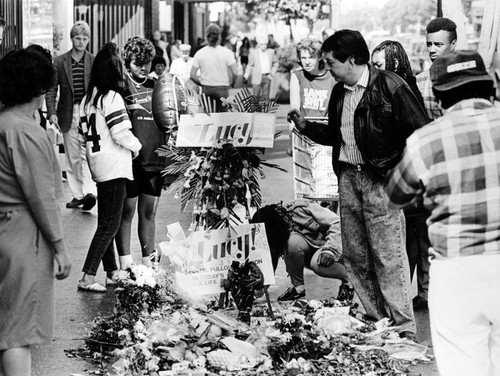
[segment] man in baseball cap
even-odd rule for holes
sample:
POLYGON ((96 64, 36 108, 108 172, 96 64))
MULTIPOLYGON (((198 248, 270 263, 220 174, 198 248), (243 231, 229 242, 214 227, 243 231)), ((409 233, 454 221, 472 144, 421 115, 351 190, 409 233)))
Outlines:
POLYGON ((447 53, 436 59, 430 70, 433 91, 437 99, 441 101, 441 105, 444 109, 448 108, 463 99, 472 98, 484 98, 489 100, 492 93, 493 78, 487 72, 483 61, 481 57, 477 52, 469 50, 458 50, 447 53))
POLYGON ((432 247, 429 251, 431 259, 429 297, 429 307, 432 339, 440 376, 500 375, 500 134, 500 109, 492 105, 493 79, 487 74, 482 58, 475 51, 451 51, 437 58, 431 68, 430 73, 435 95, 445 110, 444 115, 428 125, 415 131, 408 139, 403 158, 387 177, 386 190, 393 208, 401 208, 422 197, 431 214, 427 222, 432 247))

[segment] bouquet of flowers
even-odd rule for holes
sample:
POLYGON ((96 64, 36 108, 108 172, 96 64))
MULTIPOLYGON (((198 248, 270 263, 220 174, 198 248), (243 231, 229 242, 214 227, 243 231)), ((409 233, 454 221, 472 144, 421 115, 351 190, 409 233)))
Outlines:
MULTIPOLYGON (((174 161, 162 173, 166 175, 178 175, 177 179, 168 187, 167 192, 175 192, 176 196, 181 198, 181 209, 184 210, 189 202, 193 202, 193 222, 190 229, 195 231, 197 228, 214 229, 243 223, 243 219, 233 210, 238 203, 245 208, 245 216, 250 217, 250 207, 260 208, 261 198, 258 177, 266 178, 261 167, 265 166, 286 171, 275 164, 269 163, 262 159, 265 149, 250 147, 235 147, 230 141, 219 140, 223 143, 220 147, 204 148, 179 148, 172 145, 165 145, 157 151, 160 156, 164 156, 174 161)), ((268 100, 264 101, 254 96, 246 88, 233 97, 224 100, 230 111, 243 112, 276 112, 277 106, 274 100, 268 100)), ((199 100, 206 112, 211 109, 210 100, 199 100)))

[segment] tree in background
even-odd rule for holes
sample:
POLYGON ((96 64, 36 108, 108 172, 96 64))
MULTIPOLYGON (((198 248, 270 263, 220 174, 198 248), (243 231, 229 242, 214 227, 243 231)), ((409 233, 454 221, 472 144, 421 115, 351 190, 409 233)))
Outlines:
POLYGON ((330 16, 330 0, 269 0, 265 1, 255 0, 250 0, 245 2, 248 12, 258 15, 262 15, 267 19, 273 18, 276 20, 284 20, 286 24, 290 27, 290 40, 294 41, 293 30, 294 22, 299 19, 305 19, 309 28, 310 33, 312 33, 314 22, 320 19, 328 19, 330 16))
POLYGON ((436 0, 415 0, 409 1, 389 0, 384 7, 384 11, 381 15, 382 27, 392 33, 401 32, 413 32, 418 34, 422 34, 428 22, 437 16, 437 4, 436 0))

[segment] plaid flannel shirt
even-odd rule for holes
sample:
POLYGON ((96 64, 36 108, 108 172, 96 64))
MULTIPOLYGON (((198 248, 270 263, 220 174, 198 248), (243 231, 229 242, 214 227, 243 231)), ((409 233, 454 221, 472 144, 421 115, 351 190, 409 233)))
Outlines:
POLYGON ((432 88, 432 82, 430 78, 430 74, 429 70, 425 70, 416 76, 417 86, 422 96, 424 103, 425 110, 426 110, 429 121, 433 121, 437 119, 443 115, 443 111, 435 97, 432 88))
POLYGON ((484 99, 469 99, 458 103, 446 111, 445 115, 427 126, 417 130, 408 138, 406 147, 402 160, 389 174, 386 183, 386 191, 390 201, 389 205, 394 208, 401 208, 423 196, 425 205, 432 213, 428 220, 429 237, 435 250, 446 258, 482 254, 500 254, 500 109, 484 99))

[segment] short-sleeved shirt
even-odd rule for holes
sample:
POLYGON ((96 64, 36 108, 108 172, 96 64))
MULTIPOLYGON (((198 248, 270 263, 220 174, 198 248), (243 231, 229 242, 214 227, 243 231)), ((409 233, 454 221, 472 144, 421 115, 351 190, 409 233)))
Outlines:
POLYGON ((229 67, 236 63, 235 57, 233 52, 227 48, 218 45, 214 47, 210 46, 206 46, 201 49, 194 55, 193 62, 193 67, 199 68, 199 75, 201 84, 205 86, 229 86, 231 82, 231 71, 229 67))
POLYGON ((431 215, 427 221, 430 241, 435 250, 445 257, 461 257, 470 255, 500 254, 500 110, 484 99, 468 99, 460 102, 448 109, 443 116, 432 123, 416 131, 408 138, 406 147, 402 160, 390 173, 386 188, 392 207, 402 207, 418 198, 423 196, 425 206, 431 211, 431 215))

